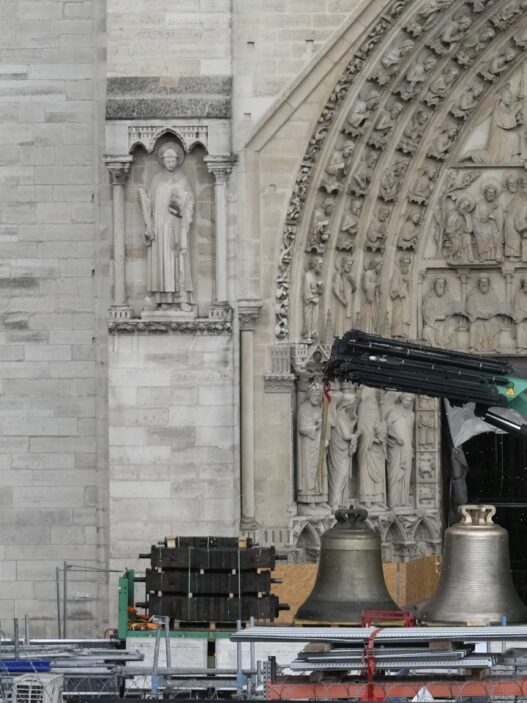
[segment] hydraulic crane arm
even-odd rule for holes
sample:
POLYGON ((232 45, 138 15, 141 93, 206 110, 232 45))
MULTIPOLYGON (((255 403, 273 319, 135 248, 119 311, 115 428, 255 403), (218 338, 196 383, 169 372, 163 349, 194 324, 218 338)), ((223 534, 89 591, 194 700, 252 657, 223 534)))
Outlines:
POLYGON ((527 418, 527 380, 512 376, 513 367, 505 362, 473 354, 431 347, 416 343, 391 339, 365 333, 358 330, 352 330, 334 342, 325 372, 325 381, 337 380, 346 381, 389 390, 393 390, 448 399, 452 405, 463 405, 472 401, 476 406, 476 413, 489 423, 507 432, 513 432, 527 440, 527 424, 520 424, 502 416, 490 408, 510 408, 527 418))

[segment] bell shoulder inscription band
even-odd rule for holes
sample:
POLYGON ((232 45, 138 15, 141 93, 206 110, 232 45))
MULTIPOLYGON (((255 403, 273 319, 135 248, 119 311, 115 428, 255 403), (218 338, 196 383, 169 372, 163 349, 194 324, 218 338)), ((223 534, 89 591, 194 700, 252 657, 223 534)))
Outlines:
POLYGON ((383 574, 381 552, 381 542, 378 534, 369 528, 366 522, 368 512, 361 508, 349 508, 335 511, 336 525, 322 534, 320 556, 316 581, 311 594, 299 609, 296 616, 298 620, 354 624, 360 623, 362 610, 398 610, 397 606, 388 593, 383 574))
POLYGON ((518 596, 512 581, 509 558, 508 531, 494 523, 492 519, 497 509, 491 505, 462 505, 459 509, 462 520, 446 530, 445 535, 442 569, 437 590, 422 608, 419 617, 421 623, 429 625, 441 624, 450 625, 485 625, 498 624, 506 618, 507 623, 527 622, 527 609, 518 596))

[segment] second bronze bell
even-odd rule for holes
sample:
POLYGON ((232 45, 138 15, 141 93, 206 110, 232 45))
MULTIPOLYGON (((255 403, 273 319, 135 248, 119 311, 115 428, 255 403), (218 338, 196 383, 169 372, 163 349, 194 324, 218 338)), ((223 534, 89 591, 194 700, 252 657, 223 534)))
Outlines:
POLYGON ((345 624, 359 624, 363 610, 399 610, 389 594, 383 576, 380 538, 366 523, 368 512, 361 508, 339 509, 335 513, 336 525, 322 535, 320 557, 316 581, 311 593, 299 609, 295 618, 301 620, 345 624))
POLYGON ((493 505, 464 505, 459 508, 461 520, 445 531, 443 558, 440 579, 435 593, 421 608, 418 614, 420 622, 429 625, 489 625, 503 622, 518 623, 527 621, 527 609, 519 597, 513 584, 509 560, 508 535, 506 530, 493 522, 492 518, 497 511, 493 505))

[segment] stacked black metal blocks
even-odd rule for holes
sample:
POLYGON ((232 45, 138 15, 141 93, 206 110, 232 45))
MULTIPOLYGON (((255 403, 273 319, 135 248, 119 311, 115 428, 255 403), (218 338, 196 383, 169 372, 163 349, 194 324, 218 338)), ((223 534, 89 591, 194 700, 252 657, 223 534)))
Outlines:
POLYGON ((180 622, 231 623, 246 621, 253 617, 257 620, 273 621, 281 609, 288 608, 279 604, 278 596, 271 594, 271 571, 275 566, 276 557, 274 547, 255 547, 250 539, 219 537, 178 537, 165 539, 164 543, 152 546, 150 553, 139 557, 150 559, 150 567, 146 571, 145 578, 147 602, 138 605, 147 609, 149 615, 168 616, 171 620, 180 622))

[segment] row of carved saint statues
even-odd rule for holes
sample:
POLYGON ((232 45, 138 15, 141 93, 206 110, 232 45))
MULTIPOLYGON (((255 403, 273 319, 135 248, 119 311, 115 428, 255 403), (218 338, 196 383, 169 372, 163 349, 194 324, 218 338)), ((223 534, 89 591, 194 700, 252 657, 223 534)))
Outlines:
MULTIPOLYGON (((494 277, 502 275, 497 272, 473 272, 469 289, 465 296, 455 296, 451 289, 449 275, 438 274, 432 277, 429 290, 424 294, 421 306, 421 337, 430 345, 444 347, 458 347, 456 331, 468 331, 470 350, 480 352, 500 351, 500 331, 511 330, 516 341, 516 350, 527 351, 527 276, 524 272, 516 274, 519 279, 518 287, 510 303, 495 291, 494 277)), ((362 279, 362 303, 360 312, 354 312, 354 297, 357 287, 352 271, 353 259, 349 254, 336 259, 331 288, 332 295, 331 304, 324 320, 319 319, 319 310, 322 304, 324 289, 322 278, 323 260, 319 257, 312 258, 304 275, 303 296, 303 336, 307 341, 319 338, 320 328, 324 323, 326 336, 340 336, 356 325, 368 333, 383 333, 384 325, 380 317, 382 256, 375 255, 365 263, 362 279)), ((412 260, 403 253, 396 262, 389 285, 389 294, 391 306, 390 321, 390 333, 392 337, 410 338, 412 311, 417 301, 417 291, 412 294, 410 266, 412 260)))
POLYGON ((320 383, 313 379, 298 407, 297 424, 298 469, 297 474, 297 500, 299 504, 316 509, 334 509, 354 499, 372 511, 412 508, 416 498, 411 493, 414 457, 414 395, 400 394, 381 404, 380 391, 364 387, 359 390, 351 385, 332 392, 325 422, 322 411, 323 393, 320 383))

